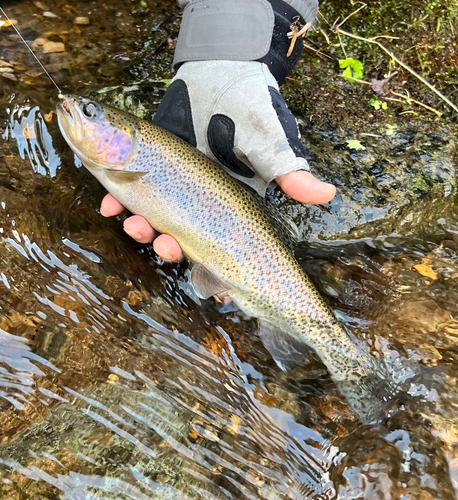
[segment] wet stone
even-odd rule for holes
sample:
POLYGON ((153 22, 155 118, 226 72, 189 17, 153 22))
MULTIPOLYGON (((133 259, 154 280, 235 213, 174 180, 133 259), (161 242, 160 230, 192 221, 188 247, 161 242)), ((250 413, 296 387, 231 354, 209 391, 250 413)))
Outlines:
MULTIPOLYGON (((35 39, 33 43, 33 45, 42 46, 47 43, 47 39, 45 38, 40 37, 36 39, 35 39)), ((33 46, 32 47, 33 49, 33 46)))
POLYGON ((65 45, 61 42, 53 42, 49 41, 43 44, 43 52, 44 54, 65 52, 65 45))
POLYGON ((79 25, 89 25, 90 23, 90 19, 87 17, 76 17, 74 20, 74 24, 79 25))
POLYGON ((48 11, 49 10, 49 6, 46 4, 38 0, 33 2, 34 6, 39 9, 44 11, 48 11))

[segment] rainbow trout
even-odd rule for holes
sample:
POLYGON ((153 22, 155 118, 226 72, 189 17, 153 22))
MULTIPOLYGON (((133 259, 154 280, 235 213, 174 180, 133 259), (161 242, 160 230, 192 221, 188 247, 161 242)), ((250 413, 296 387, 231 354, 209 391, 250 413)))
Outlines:
POLYGON ((66 141, 85 166, 117 200, 133 213, 141 215, 159 231, 173 236, 179 243, 187 259, 192 262, 190 278, 196 292, 203 299, 211 296, 230 297, 241 310, 258 319, 260 336, 265 346, 282 369, 291 369, 304 361, 304 354, 309 346, 318 354, 348 404, 364 423, 376 422, 382 415, 385 402, 392 398, 397 389, 380 361, 373 358, 355 337, 339 324, 286 246, 280 240, 269 219, 247 191, 202 153, 174 135, 150 123, 108 106, 80 97, 65 95, 57 106, 58 125, 66 141))

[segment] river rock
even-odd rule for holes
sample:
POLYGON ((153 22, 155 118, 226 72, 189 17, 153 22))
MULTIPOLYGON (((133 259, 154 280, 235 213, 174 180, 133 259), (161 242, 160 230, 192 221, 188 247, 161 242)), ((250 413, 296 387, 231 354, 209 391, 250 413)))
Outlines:
POLYGON ((76 17, 74 20, 74 24, 79 25, 89 25, 90 23, 90 19, 87 17, 76 17))
POLYGON ((47 41, 43 46, 43 52, 44 54, 65 52, 65 47, 64 43, 60 42, 55 42, 47 41))
POLYGON ((38 0, 33 2, 34 6, 39 9, 44 11, 48 11, 49 7, 49 6, 42 2, 38 0))

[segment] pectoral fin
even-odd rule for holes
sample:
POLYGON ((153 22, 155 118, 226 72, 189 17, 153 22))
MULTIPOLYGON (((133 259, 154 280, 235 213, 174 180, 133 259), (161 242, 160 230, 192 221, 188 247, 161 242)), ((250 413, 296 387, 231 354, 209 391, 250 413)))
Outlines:
POLYGON ((196 263, 192 265, 190 276, 192 284, 197 295, 201 298, 206 299, 214 295, 222 296, 223 295, 230 290, 230 287, 224 282, 218 278, 203 265, 199 263, 196 263))
POLYGON ((259 320, 259 335, 264 345, 272 356, 279 367, 284 371, 289 371, 300 365, 307 363, 313 350, 305 344, 295 339, 290 335, 263 320, 259 320))
POLYGON ((147 172, 129 171, 113 169, 108 169, 107 167, 106 172, 106 176, 111 180, 115 182, 120 183, 132 182, 144 176, 147 172))

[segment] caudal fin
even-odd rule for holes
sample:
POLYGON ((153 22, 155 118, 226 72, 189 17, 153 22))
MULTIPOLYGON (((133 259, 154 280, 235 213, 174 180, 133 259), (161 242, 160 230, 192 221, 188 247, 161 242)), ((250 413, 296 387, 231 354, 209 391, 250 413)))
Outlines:
POLYGON ((341 395, 345 397, 348 405, 351 409, 358 417, 363 424, 376 424, 385 418, 387 410, 390 408, 390 404, 400 394, 400 388, 394 381, 382 362, 378 362, 377 369, 365 376, 355 379, 340 381, 335 381, 337 387, 341 395))
MULTIPOLYGON (((400 391, 383 362, 372 357, 367 351, 351 333, 347 332, 352 343, 359 351, 359 356, 355 358, 346 358, 343 350, 341 358, 344 365, 350 363, 355 365, 353 370, 348 370, 348 366, 342 366, 341 370, 330 371, 332 375, 340 394, 345 397, 348 405, 364 424, 370 424, 377 423, 385 417, 385 410, 400 391), (352 374, 343 380, 339 377, 350 372, 352 374)), ((264 320, 259 320, 259 333, 262 341, 280 368, 285 371, 289 371, 298 366, 306 363, 313 349, 299 339, 293 337, 264 320)), ((325 365, 327 360, 322 358, 325 365)))

